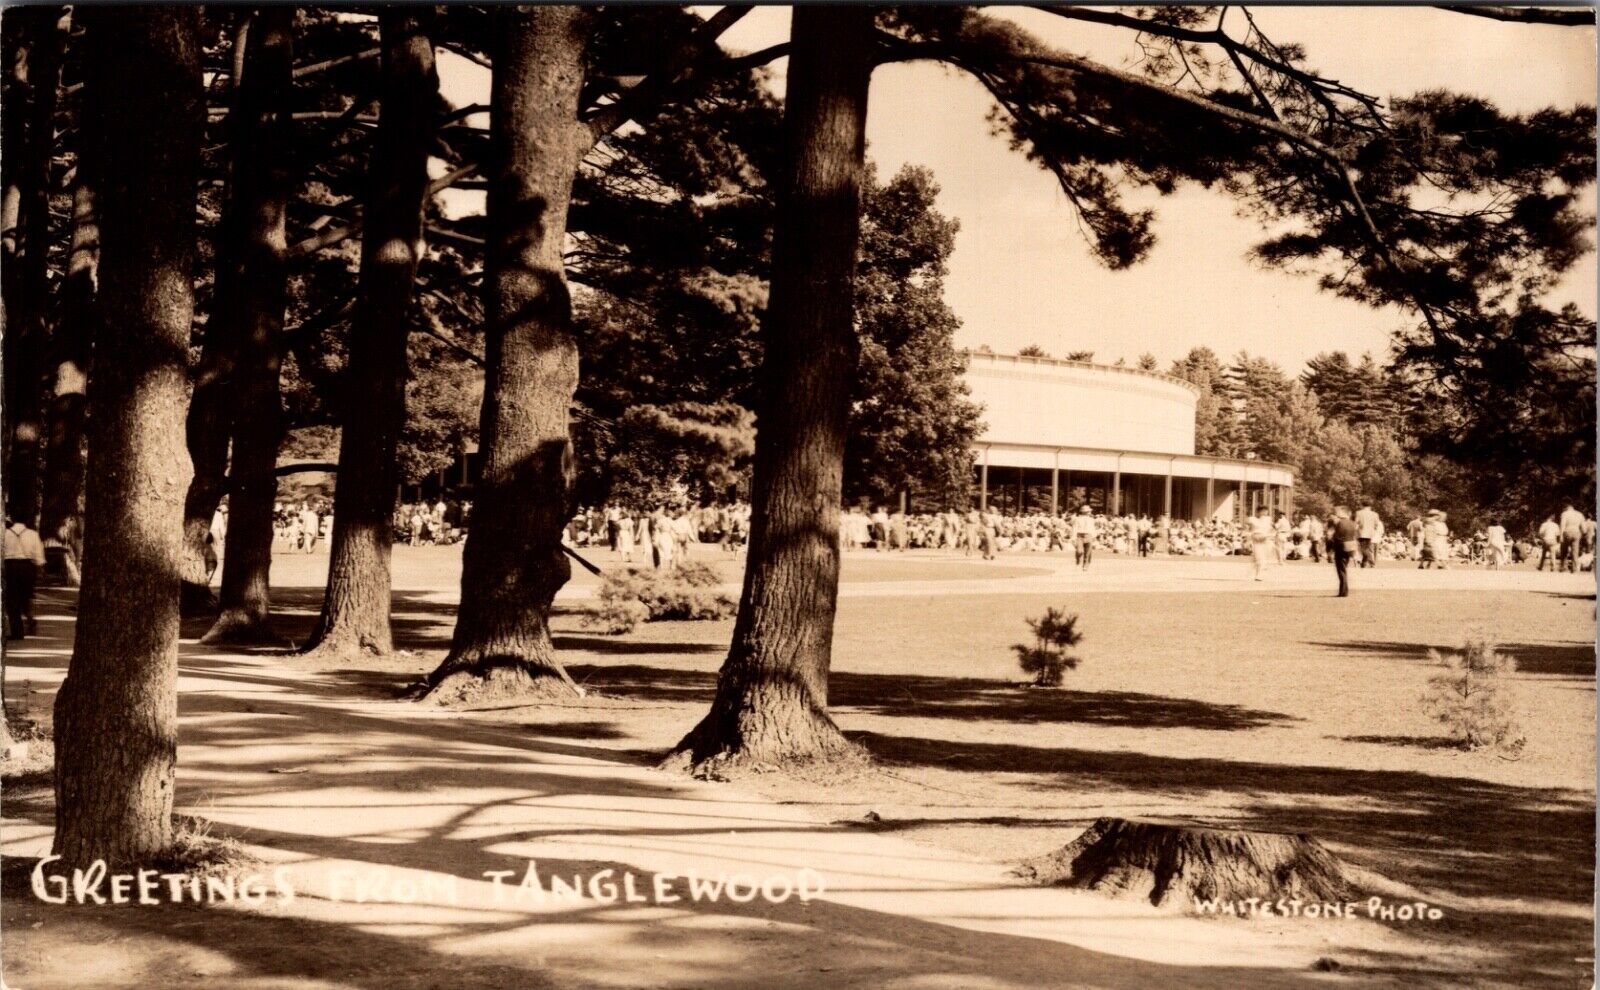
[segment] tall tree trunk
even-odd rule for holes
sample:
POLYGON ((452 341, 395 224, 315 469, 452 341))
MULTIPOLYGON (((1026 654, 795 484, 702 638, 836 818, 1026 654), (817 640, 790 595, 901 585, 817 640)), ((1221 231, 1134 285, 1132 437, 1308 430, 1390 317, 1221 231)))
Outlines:
POLYGON ((5 331, 4 336, 5 465, 7 509, 31 525, 38 520, 43 429, 43 388, 48 335, 47 328, 50 166, 54 155, 54 121, 62 50, 61 9, 54 6, 14 9, 5 16, 18 22, 9 55, 4 129, 7 136, 3 245, 5 331))
POLYGON ((710 713, 681 741, 672 762, 784 762, 855 757, 856 751, 826 714, 827 688, 839 571, 838 531, 848 407, 859 350, 853 323, 853 277, 857 253, 868 85, 873 64, 871 9, 857 6, 797 6, 794 11, 785 121, 789 168, 775 221, 770 300, 764 318, 763 404, 758 417, 748 562, 734 635, 710 713))
POLYGON ((408 332, 413 309, 415 272, 422 252, 422 223, 428 183, 426 163, 435 134, 438 83, 427 25, 420 10, 399 8, 379 14, 383 53, 380 121, 370 157, 357 307, 351 332, 345 382, 347 399, 342 424, 329 577, 321 615, 307 647, 332 656, 390 652, 390 565, 393 519, 399 481, 396 450, 405 421, 408 332))
MULTIPOLYGON (((209 590, 207 555, 212 520, 226 492, 235 400, 235 377, 241 328, 235 317, 243 250, 242 218, 236 204, 236 172, 240 159, 231 147, 223 216, 216 241, 213 290, 184 430, 194 473, 185 496, 182 606, 185 616, 212 611, 218 603, 209 590)), ((234 103, 240 102, 252 17, 240 12, 232 37, 234 103)), ((238 128, 230 130, 230 145, 239 139, 238 128)))
POLYGON ((229 479, 229 513, 218 619, 202 640, 208 644, 280 643, 269 628, 270 580, 277 456, 281 433, 280 369, 286 295, 286 211, 289 194, 289 150, 292 146, 293 7, 268 6, 249 17, 245 50, 230 118, 232 174, 228 248, 233 271, 226 309, 215 311, 211 329, 233 338, 232 451, 229 479))
POLYGON ((100 307, 103 315, 89 388, 89 456, 83 580, 73 654, 55 705, 56 819, 54 850, 70 866, 102 858, 113 864, 144 863, 170 846, 175 761, 178 610, 184 492, 190 472, 182 431, 188 388, 188 351, 192 317, 199 142, 202 128, 200 12, 196 6, 86 8, 86 108, 104 155, 99 168, 102 245, 100 307))
POLYGON ((571 326, 571 303, 563 267, 563 244, 572 184, 579 160, 590 146, 589 132, 577 116, 590 14, 572 5, 501 9, 500 49, 494 57, 491 126, 493 172, 488 193, 485 295, 486 327, 486 386, 480 426, 483 467, 464 553, 460 604, 450 653, 426 681, 426 696, 441 703, 556 693, 569 696, 578 692, 555 657, 548 626, 550 602, 571 574, 559 541, 568 509, 571 479, 569 410, 578 382, 578 353, 571 326))
POLYGON ((44 541, 64 547, 69 563, 66 579, 77 584, 82 553, 82 504, 84 481, 84 439, 89 346, 95 334, 96 302, 100 241, 95 189, 84 171, 99 151, 80 144, 78 179, 74 190, 72 230, 64 281, 60 290, 60 318, 52 339, 56 369, 53 396, 49 412, 43 504, 40 531, 44 541))

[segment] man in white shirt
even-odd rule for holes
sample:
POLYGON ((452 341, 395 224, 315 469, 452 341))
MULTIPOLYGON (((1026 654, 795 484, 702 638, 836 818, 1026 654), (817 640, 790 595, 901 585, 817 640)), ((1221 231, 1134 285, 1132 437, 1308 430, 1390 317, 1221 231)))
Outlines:
POLYGON ((22 640, 25 634, 37 634, 37 624, 33 612, 34 590, 38 573, 46 561, 43 545, 38 533, 21 521, 13 520, 8 514, 3 539, 4 607, 9 639, 22 640))
POLYGON ((320 532, 320 517, 311 503, 306 502, 298 516, 301 526, 303 549, 308 554, 314 552, 320 532))
POLYGON ((1497 518, 1486 530, 1486 538, 1489 551, 1489 560, 1488 565, 1490 569, 1497 569, 1509 561, 1509 542, 1507 530, 1497 518))
POLYGON ((1092 556, 1095 539, 1097 535, 1097 525, 1090 506, 1084 504, 1073 519, 1072 526, 1072 534, 1074 539, 1076 559, 1084 571, 1088 569, 1092 556))
POLYGON ((1554 570, 1559 570, 1559 559, 1557 555, 1557 550, 1561 535, 1561 528, 1553 516, 1547 518, 1540 526, 1538 531, 1541 547, 1541 554, 1536 570, 1543 571, 1548 561, 1554 570))
POLYGON ((1579 550, 1585 517, 1569 503, 1564 509, 1559 518, 1560 534, 1560 565, 1557 570, 1577 571, 1576 560, 1579 550))
POLYGON ((1360 554, 1359 566, 1363 568, 1375 567, 1377 562, 1376 552, 1377 546, 1383 535, 1383 524, 1377 513, 1368 505, 1364 505, 1355 513, 1354 518, 1358 531, 1358 542, 1360 554))

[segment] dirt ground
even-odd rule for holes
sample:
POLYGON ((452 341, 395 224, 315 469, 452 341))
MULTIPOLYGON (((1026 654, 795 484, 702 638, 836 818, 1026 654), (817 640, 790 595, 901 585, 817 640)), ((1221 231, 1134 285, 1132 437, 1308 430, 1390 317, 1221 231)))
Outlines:
MULTIPOLYGON (((1285 978, 1285 985, 1568 987, 1591 983, 1595 752, 1593 578, 1530 573, 1422 572, 1398 564, 1357 574, 1354 598, 1328 598, 1326 568, 1294 563, 1253 585, 1237 562, 1109 559, 1082 576, 1059 556, 1019 555, 993 563, 934 555, 881 556, 866 552, 846 558, 829 701, 842 728, 875 756, 873 768, 846 778, 751 777, 726 790, 803 826, 795 855, 854 848, 983 873, 1063 845, 1098 816, 1152 817, 1313 834, 1386 894, 1439 907, 1439 920, 1375 924, 1279 919, 1191 921, 1186 952, 1137 944, 1178 929, 1084 894, 1009 913, 885 909, 883 904, 705 914, 637 929, 611 972, 584 968, 597 947, 577 938, 529 957, 502 947, 464 960, 424 946, 451 922, 431 914, 368 924, 179 907, 112 913, 39 904, 15 864, 5 871, 6 970, 12 986, 140 986, 132 974, 166 974, 165 985, 347 987, 385 986, 772 986, 773 976, 738 969, 739 959, 793 960, 792 986, 1056 986, 1239 985, 1285 978), (1472 634, 1491 636, 1520 663, 1514 684, 1528 743, 1516 756, 1456 749, 1421 708, 1432 648, 1455 649, 1472 634), (1058 690, 1025 688, 1009 646, 1026 638, 1025 620, 1053 605, 1079 614, 1082 663, 1058 690), (1063 957, 1062 941, 1094 952, 1063 957)), ((732 623, 652 623, 626 636, 601 636, 581 623, 581 601, 595 581, 580 571, 562 601, 556 644, 588 698, 560 705, 421 715, 392 697, 438 661, 449 640, 459 568, 458 548, 397 548, 395 613, 401 656, 330 671, 271 654, 227 666, 186 645, 181 804, 228 823, 250 844, 369 861, 459 872, 460 862, 415 852, 418 827, 398 810, 379 812, 393 827, 359 840, 330 838, 296 771, 362 752, 390 715, 427 727, 410 751, 381 750, 402 772, 389 789, 418 816, 437 788, 518 786, 484 777, 515 752, 628 780, 614 794, 681 786, 650 767, 706 709, 732 623), (242 789, 243 760, 275 732, 274 766, 242 789), (503 750, 491 760, 450 749, 455 731, 503 750), (298 709, 287 699, 302 690, 316 702, 298 709)), ((8 703, 43 717, 69 647, 70 596, 51 590, 47 641, 14 651, 7 668, 8 703)), ((603 832, 604 848, 561 837, 574 861, 641 863, 640 857, 684 854, 681 837, 709 833, 654 806, 603 832)), ((274 564, 283 633, 294 638, 310 628, 326 557, 293 555, 274 564)), ((13 781, 7 793, 5 852, 16 857, 47 832, 49 796, 39 773, 13 781)), ((736 581, 737 562, 704 551, 736 581)))

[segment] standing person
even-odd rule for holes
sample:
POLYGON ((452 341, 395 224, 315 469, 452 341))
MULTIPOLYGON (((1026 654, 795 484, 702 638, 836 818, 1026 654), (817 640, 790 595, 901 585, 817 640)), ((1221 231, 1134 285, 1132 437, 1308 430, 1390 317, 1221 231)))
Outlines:
POLYGON ((1270 560, 1275 540, 1275 532, 1268 508, 1262 505, 1249 520, 1248 531, 1252 561, 1252 577, 1255 582, 1264 580, 1263 573, 1270 560))
POLYGON ((1309 551, 1313 561, 1320 563, 1323 555, 1325 540, 1325 528, 1321 519, 1314 514, 1307 517, 1307 532, 1309 543, 1309 551))
POLYGON ((225 498, 214 513, 210 530, 210 534, 216 545, 224 546, 228 525, 228 506, 225 498))
POLYGON ((1082 570, 1087 571, 1091 562, 1094 544, 1097 534, 1097 525, 1090 505, 1083 505, 1073 520, 1072 531, 1075 549, 1075 559, 1081 566, 1082 570))
POLYGON ((1580 553, 1591 555, 1595 553, 1597 524, 1595 518, 1587 517, 1583 520, 1580 544, 1580 553))
POLYGON ((889 541, 891 549, 898 551, 904 551, 908 548, 909 536, 907 515, 898 509, 889 517, 889 541))
POLYGON ((1413 559, 1420 559, 1422 551, 1422 535, 1424 527, 1424 523, 1420 515, 1408 522, 1406 530, 1409 546, 1413 559))
POLYGON ((1543 571, 1547 561, 1551 563, 1553 570, 1559 570, 1558 546, 1561 536, 1561 528, 1554 516, 1548 516, 1538 529, 1538 535, 1541 547, 1541 555, 1536 570, 1543 571))
POLYGON ((871 535, 875 551, 881 552, 886 549, 888 542, 889 516, 883 506, 879 505, 875 509, 871 516, 871 535))
POLYGON ((1291 526, 1285 513, 1278 511, 1273 525, 1275 560, 1277 564, 1281 565, 1285 563, 1287 558, 1291 526))
POLYGON ((632 563, 635 541, 634 522, 631 513, 619 512, 614 522, 615 528, 615 549, 625 561, 632 563))
POLYGON ((699 536, 698 529, 693 519, 686 509, 678 509, 672 521, 672 529, 675 540, 674 553, 674 559, 680 561, 688 560, 689 555, 689 548, 691 544, 699 542, 699 536))
POLYGON ((314 553, 320 533, 320 517, 312 502, 306 501, 299 515, 304 553, 314 553))
POLYGON ((1509 560, 1509 545, 1508 534, 1501 520, 1496 518, 1486 531, 1486 538, 1489 552, 1488 569, 1498 569, 1509 560))
POLYGON ((37 633, 37 624, 33 609, 34 592, 38 574, 47 561, 40 535, 24 522, 14 519, 8 512, 3 539, 4 606, 9 638, 16 641, 37 633))
POLYGON ((1358 543, 1360 555, 1359 566, 1363 568, 1375 567, 1377 560, 1377 546, 1383 535, 1383 526, 1380 518, 1368 503, 1363 503, 1362 507, 1355 513, 1354 520, 1358 529, 1358 543))
POLYGON ((1434 564, 1440 569, 1448 569, 1448 561, 1450 556, 1449 531, 1445 519, 1445 513, 1440 510, 1434 509, 1428 512, 1423 534, 1424 542, 1422 563, 1419 563, 1419 569, 1424 569, 1430 564, 1434 564))
POLYGON ((1560 534, 1560 565, 1558 569, 1573 573, 1577 571, 1576 560, 1586 518, 1568 502, 1559 518, 1560 534))
POLYGON ((1359 529, 1345 506, 1337 506, 1333 518, 1326 526, 1327 552, 1334 564, 1338 580, 1337 597, 1349 597, 1348 568, 1350 559, 1359 549, 1359 529))
POLYGON ((677 539, 670 521, 664 509, 658 508, 650 515, 650 535, 654 565, 660 569, 667 569, 673 565, 677 539))
POLYGON ((996 528, 993 515, 987 512, 980 512, 978 528, 981 554, 984 560, 995 560, 995 548, 996 528))

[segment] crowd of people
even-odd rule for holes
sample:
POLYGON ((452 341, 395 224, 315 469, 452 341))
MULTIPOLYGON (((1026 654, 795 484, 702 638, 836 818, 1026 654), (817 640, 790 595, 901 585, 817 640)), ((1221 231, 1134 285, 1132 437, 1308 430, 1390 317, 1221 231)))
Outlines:
POLYGON ((563 542, 572 548, 605 547, 620 554, 626 562, 650 562, 658 567, 666 567, 687 557, 689 546, 694 543, 717 544, 724 552, 735 552, 746 544, 749 532, 750 507, 743 503, 711 506, 660 506, 648 511, 613 506, 581 508, 569 522, 563 535, 563 542))
POLYGON ((431 503, 424 498, 412 503, 403 502, 397 507, 393 521, 396 540, 412 546, 450 545, 464 540, 472 506, 471 501, 439 498, 431 503))
MULTIPOLYGON (((1263 548, 1272 563, 1331 558, 1328 530, 1333 521, 1310 513, 1267 512, 1266 518, 1186 520, 1142 515, 1109 515, 1086 505, 1074 512, 1009 515, 983 510, 908 513, 858 505, 841 511, 839 534, 842 549, 947 550, 993 558, 997 553, 1071 551, 1084 566, 1094 553, 1147 556, 1153 553, 1198 557, 1261 556, 1263 548)), ((1536 560, 1537 569, 1592 570, 1595 556, 1596 520, 1569 505, 1520 538, 1512 536, 1499 519, 1470 532, 1452 533, 1442 510, 1428 510, 1392 531, 1369 504, 1348 513, 1357 534, 1351 562, 1358 567, 1375 567, 1380 560, 1410 560, 1423 569, 1461 564, 1497 568, 1536 560)), ((744 546, 749 536, 750 508, 746 503, 705 506, 663 505, 647 511, 611 505, 580 508, 566 526, 562 541, 572 548, 607 547, 630 561, 681 560, 691 543, 714 544, 731 553, 744 546)), ((393 518, 396 541, 414 546, 454 544, 465 538, 472 502, 440 498, 399 504, 393 518)), ((333 519, 331 501, 321 497, 275 504, 275 550, 313 553, 331 538, 333 519)), ((220 550, 228 527, 225 501, 212 521, 211 539, 220 550)))
MULTIPOLYGON (((1084 549, 1120 555, 1164 554, 1209 557, 1255 555, 1263 542, 1273 562, 1329 558, 1327 529, 1332 521, 1304 512, 1293 515, 1268 510, 1264 532, 1258 515, 1242 520, 1215 519, 1181 520, 1145 515, 1108 515, 1084 505, 1076 513, 1006 515, 982 510, 911 514, 855 506, 841 514, 841 545, 846 549, 870 547, 881 550, 944 549, 992 557, 995 553, 1071 551, 1081 560, 1084 549)), ((1537 559, 1539 569, 1591 570, 1594 562, 1596 521, 1570 506, 1521 539, 1513 539, 1500 520, 1467 533, 1451 533, 1444 511, 1434 509, 1418 515, 1399 530, 1390 530, 1370 504, 1348 513, 1358 533, 1352 559, 1357 567, 1375 567, 1380 560, 1414 560, 1420 568, 1444 568, 1457 563, 1495 568, 1537 559)))

